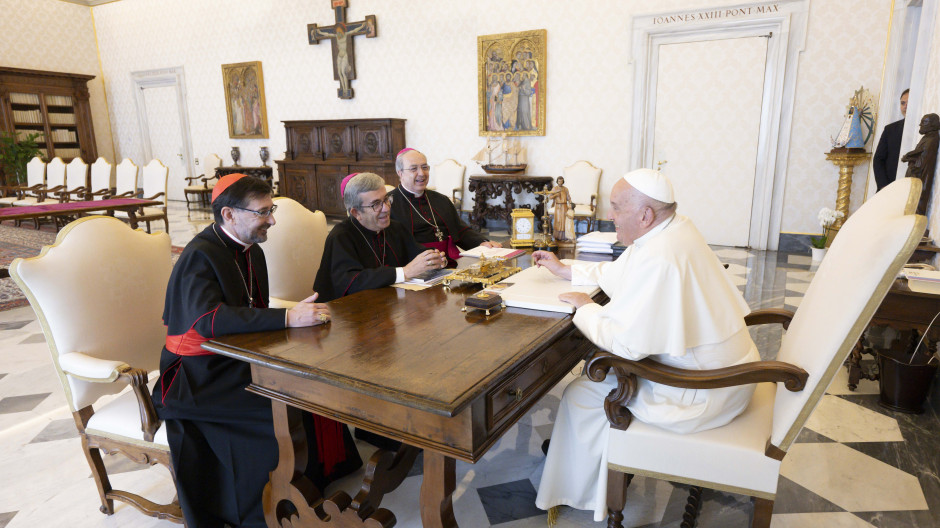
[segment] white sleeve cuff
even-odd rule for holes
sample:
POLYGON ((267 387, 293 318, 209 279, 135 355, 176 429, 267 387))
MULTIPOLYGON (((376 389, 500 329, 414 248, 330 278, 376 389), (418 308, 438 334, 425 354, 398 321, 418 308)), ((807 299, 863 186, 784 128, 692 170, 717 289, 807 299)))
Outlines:
POLYGON ((397 267, 396 270, 396 278, 395 283, 401 283, 405 281, 405 276, 403 267, 397 267))

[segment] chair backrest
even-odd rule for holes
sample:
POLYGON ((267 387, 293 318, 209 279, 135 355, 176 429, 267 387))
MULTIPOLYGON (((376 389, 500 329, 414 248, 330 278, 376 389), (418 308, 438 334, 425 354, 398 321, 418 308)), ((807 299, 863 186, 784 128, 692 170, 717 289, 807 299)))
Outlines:
POLYGON ((159 159, 154 159, 142 168, 142 178, 143 198, 153 198, 159 196, 163 201, 165 206, 167 199, 167 191, 168 169, 159 159))
POLYGON ((138 188, 138 175, 139 169, 130 159, 125 158, 116 166, 116 175, 115 180, 116 194, 121 195, 127 193, 135 195, 138 188))
POLYGON ((284 197, 278 197, 273 200, 278 207, 275 215, 277 224, 268 230, 268 240, 260 245, 264 251, 268 270, 270 296, 289 301, 300 301, 312 294, 312 286, 319 268, 328 231, 325 214, 320 211, 312 212, 295 200, 284 197))
POLYGON ((32 187, 39 185, 45 184, 46 172, 46 163, 38 156, 36 156, 27 163, 27 186, 32 187))
POLYGON ((595 167, 590 163, 582 160, 576 162, 563 170, 564 184, 568 189, 571 197, 571 201, 577 204, 588 205, 592 203, 591 196, 597 196, 602 169, 595 167))
POLYGON ((105 158, 100 157, 91 165, 90 186, 90 192, 96 192, 106 190, 111 188, 111 182, 112 164, 108 162, 105 158))
POLYGON ((430 182, 435 190, 449 198, 453 198, 453 190, 456 189, 462 193, 466 167, 452 159, 448 159, 433 167, 431 174, 430 182))
POLYGON ((65 179, 66 165, 59 157, 55 157, 47 164, 46 171, 47 188, 52 188, 66 185, 65 184, 65 179))
POLYGON ((806 292, 782 341, 777 359, 800 366, 810 374, 804 391, 794 393, 780 388, 776 395, 771 442, 784 451, 788 449, 881 303, 902 267, 906 263, 923 236, 926 226, 926 217, 914 215, 921 190, 921 181, 915 178, 901 178, 882 191, 886 195, 868 201, 846 221, 828 251, 806 292))
POLYGON ((215 176, 215 169, 222 165, 222 161, 220 157, 213 153, 206 156, 203 160, 203 176, 207 178, 215 176))
POLYGON ((85 187, 88 174, 88 164, 80 157, 76 157, 66 166, 66 186, 68 190, 72 190, 85 187))
POLYGON ((108 216, 91 216, 72 222, 59 233, 53 245, 44 247, 38 257, 14 260, 10 268, 11 275, 25 294, 37 315, 72 412, 92 404, 101 396, 120 392, 127 385, 89 382, 64 373, 59 360, 67 354, 79 353, 105 360, 118 361, 151 371, 159 368, 160 351, 165 342, 166 330, 162 320, 165 293, 171 270, 170 239, 166 233, 147 234, 139 230, 132 230, 122 221, 108 216))

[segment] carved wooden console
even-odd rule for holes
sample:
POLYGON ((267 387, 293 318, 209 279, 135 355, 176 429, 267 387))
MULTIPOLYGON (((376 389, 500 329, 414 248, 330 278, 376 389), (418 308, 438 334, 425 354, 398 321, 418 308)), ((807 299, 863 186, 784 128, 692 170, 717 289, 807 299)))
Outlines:
MULTIPOLYGON (((470 214, 470 222, 477 230, 486 225, 486 218, 505 220, 510 225, 510 215, 515 205, 513 193, 520 194, 524 192, 533 193, 540 190, 545 186, 553 184, 553 178, 548 176, 502 175, 471 175, 468 189, 474 195, 474 207, 470 214), (502 205, 486 203, 488 199, 496 199, 504 195, 504 201, 502 205)), ((538 195, 535 213, 537 218, 541 218, 544 205, 543 197, 538 195)))
POLYGON ((340 192, 340 183, 345 176, 354 172, 373 172, 383 177, 389 185, 398 185, 398 178, 394 166, 395 156, 405 145, 405 119, 380 118, 368 119, 285 121, 287 151, 284 160, 276 160, 280 180, 278 193, 301 203, 311 210, 321 210, 329 217, 345 218, 345 210, 340 192))

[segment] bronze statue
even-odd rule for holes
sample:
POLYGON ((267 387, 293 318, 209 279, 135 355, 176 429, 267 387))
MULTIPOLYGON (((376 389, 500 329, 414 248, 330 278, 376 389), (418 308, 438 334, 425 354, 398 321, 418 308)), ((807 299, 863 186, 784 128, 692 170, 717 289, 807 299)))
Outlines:
POLYGON ((936 165, 938 146, 940 142, 940 116, 934 113, 924 115, 920 123, 919 133, 923 136, 914 149, 905 154, 900 161, 908 163, 908 169, 905 177, 917 177, 923 182, 923 188, 917 210, 917 214, 925 215, 928 201, 931 196, 931 188, 936 165))
POLYGON ((564 186, 565 181, 563 177, 559 176, 556 180, 557 185, 549 191, 547 198, 551 198, 553 202, 553 226, 554 239, 559 242, 566 241, 574 240, 573 211, 574 206, 571 200, 569 190, 564 186))

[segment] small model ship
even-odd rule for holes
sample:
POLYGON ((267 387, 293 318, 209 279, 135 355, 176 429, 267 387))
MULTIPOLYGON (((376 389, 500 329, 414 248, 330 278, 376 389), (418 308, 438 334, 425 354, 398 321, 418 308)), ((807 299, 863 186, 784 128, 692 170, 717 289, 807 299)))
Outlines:
POLYGON ((486 146, 471 159, 481 164, 481 168, 488 174, 508 174, 523 173, 527 167, 526 160, 526 149, 516 140, 507 140, 505 135, 495 139, 491 137, 487 139, 486 146))
POLYGON ((475 283, 479 283, 485 286, 490 286, 512 275, 521 271, 521 268, 516 266, 509 266, 506 259, 497 257, 490 258, 480 257, 479 261, 467 268, 458 271, 452 274, 443 280, 444 286, 449 286, 452 282, 457 281, 475 283))

